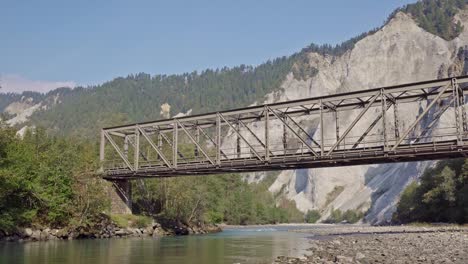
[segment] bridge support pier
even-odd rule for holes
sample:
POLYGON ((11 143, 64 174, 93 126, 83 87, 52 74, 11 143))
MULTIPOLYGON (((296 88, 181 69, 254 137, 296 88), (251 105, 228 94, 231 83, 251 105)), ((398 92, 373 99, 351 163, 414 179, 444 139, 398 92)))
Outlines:
POLYGON ((132 214, 132 202, 131 197, 132 193, 131 182, 128 180, 111 180, 112 186, 109 190, 109 194, 111 201, 111 214, 132 214))

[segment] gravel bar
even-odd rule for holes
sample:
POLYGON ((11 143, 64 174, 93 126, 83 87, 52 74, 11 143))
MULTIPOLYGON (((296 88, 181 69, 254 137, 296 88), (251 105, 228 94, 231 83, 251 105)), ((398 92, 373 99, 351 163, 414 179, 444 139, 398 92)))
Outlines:
POLYGON ((311 253, 301 258, 282 256, 277 257, 274 263, 453 263, 468 264, 468 226, 462 226, 385 226, 381 227, 344 225, 337 225, 324 228, 298 231, 311 233, 310 248, 311 253))

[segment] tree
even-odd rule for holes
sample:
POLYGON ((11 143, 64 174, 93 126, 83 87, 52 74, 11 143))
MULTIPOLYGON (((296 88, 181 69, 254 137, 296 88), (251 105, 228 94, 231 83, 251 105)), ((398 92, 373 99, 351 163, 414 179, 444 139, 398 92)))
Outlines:
POLYGON ((417 221, 422 222, 448 222, 465 223, 468 219, 468 199, 467 195, 468 185, 468 160, 457 159, 455 160, 443 161, 439 162, 436 166, 425 171, 419 183, 414 182, 407 186, 403 193, 397 206, 397 209, 393 217, 394 221, 404 223, 417 221))

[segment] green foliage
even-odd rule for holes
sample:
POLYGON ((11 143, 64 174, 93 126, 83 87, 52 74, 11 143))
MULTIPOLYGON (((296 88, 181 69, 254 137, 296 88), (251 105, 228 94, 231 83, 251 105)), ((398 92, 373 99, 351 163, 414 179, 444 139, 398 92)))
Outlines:
POLYGON ((440 161, 434 168, 427 169, 421 178, 419 183, 413 182, 407 186, 403 193, 397 206, 397 209, 393 217, 393 221, 402 223, 415 222, 437 222, 468 223, 468 160, 457 159, 459 160, 440 161))
POLYGON ((347 51, 353 49, 355 44, 359 41, 368 36, 378 31, 381 28, 376 28, 361 34, 348 40, 336 45, 332 45, 328 44, 319 45, 314 43, 311 44, 307 47, 302 50, 301 53, 313 52, 318 53, 324 55, 341 56, 342 55, 347 51))
POLYGON ((344 212, 342 218, 343 216, 343 220, 349 223, 355 223, 357 222, 364 217, 364 213, 360 211, 356 210, 348 210, 344 212))
POLYGON ((112 221, 118 226, 122 228, 132 227, 133 228, 142 228, 147 227, 151 225, 153 220, 149 217, 140 215, 124 214, 126 215, 120 214, 111 214, 110 216, 112 221))
POLYGON ((19 226, 34 225, 47 225, 52 227, 65 226, 71 223, 84 223, 105 208, 106 202, 102 195, 103 194, 101 181, 94 176, 96 168, 96 154, 94 145, 83 142, 49 137, 42 128, 26 132, 23 139, 16 136, 14 130, 9 128, 0 126, 0 229, 9 230, 19 226))
POLYGON ((174 220, 185 224, 196 223, 219 223, 223 222, 229 224, 269 224, 292 221, 303 222, 303 214, 296 210, 294 203, 283 201, 276 207, 274 196, 267 189, 268 183, 249 184, 244 181, 240 175, 234 174, 222 175, 145 180, 144 186, 140 183, 135 183, 133 190, 134 208, 138 213, 156 216, 158 218, 174 220))
POLYGON ((468 2, 467 0, 423 0, 413 4, 406 5, 405 7, 395 10, 391 17, 393 17, 397 12, 402 11, 411 15, 418 23, 422 28, 431 33, 437 35, 446 40, 451 40, 458 36, 463 30, 463 26, 458 22, 456 24, 453 20, 458 10, 464 8, 468 2))
POLYGON ((355 223, 357 222, 364 217, 364 213, 358 210, 348 210, 344 212, 340 211, 342 210, 336 209, 337 210, 332 209, 332 211, 330 215, 325 222, 328 223, 339 223, 344 221, 348 223, 355 223))
POLYGON ((305 218, 305 222, 310 223, 315 223, 320 219, 321 215, 319 211, 317 210, 310 210, 306 213, 305 218))

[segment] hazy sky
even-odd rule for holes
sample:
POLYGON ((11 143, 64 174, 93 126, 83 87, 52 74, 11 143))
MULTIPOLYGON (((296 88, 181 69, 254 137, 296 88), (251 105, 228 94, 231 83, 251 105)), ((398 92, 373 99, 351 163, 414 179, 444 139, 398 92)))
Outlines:
POLYGON ((328 43, 335 44, 381 25, 394 8, 416 1, 404 0, 387 0, 383 1, 369 0, 338 0, 308 1, 302 0, 264 1, 260 0, 212 1, 205 0, 191 1, 168 0, 164 1, 90 1, 44 0, 38 1, 0 0, 0 84, 4 91, 30 89, 46 91, 59 86, 96 84, 117 77, 139 72, 155 73, 176 73, 243 64, 255 65, 276 57, 294 53, 311 43, 328 43))

